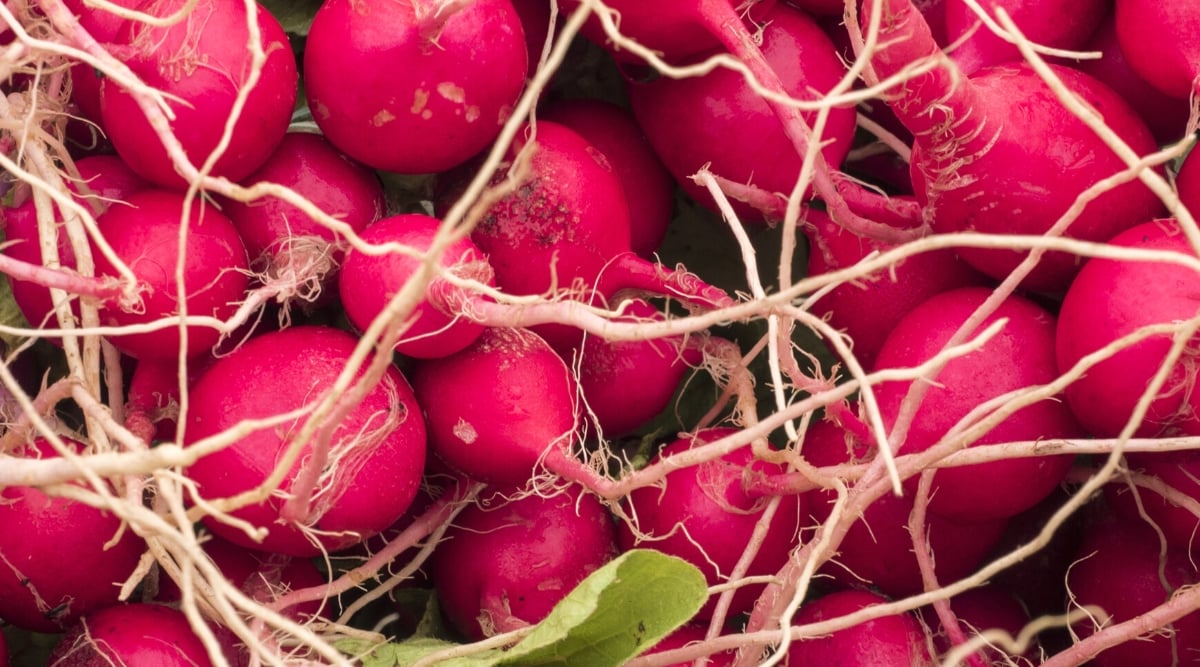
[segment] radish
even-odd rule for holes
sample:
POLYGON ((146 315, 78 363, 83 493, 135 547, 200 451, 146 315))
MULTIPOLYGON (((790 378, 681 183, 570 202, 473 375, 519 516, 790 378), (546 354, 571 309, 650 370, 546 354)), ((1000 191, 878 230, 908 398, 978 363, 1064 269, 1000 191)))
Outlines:
MULTIPOLYGON (((873 367, 879 350, 890 331, 904 314, 934 294, 960 287, 983 284, 984 277, 961 261, 951 248, 911 256, 890 268, 835 287, 814 304, 812 311, 846 334, 853 342, 853 353, 864 368, 873 367)), ((822 212, 813 210, 806 214, 806 234, 809 238, 808 275, 812 276, 852 266, 870 253, 886 251, 891 245, 869 240, 844 230, 822 212)))
POLYGON ((512 295, 546 294, 553 288, 574 287, 610 297, 619 290, 636 290, 671 296, 703 306, 718 307, 732 305, 732 299, 721 290, 698 280, 694 275, 642 259, 631 251, 629 211, 622 185, 606 158, 579 134, 559 124, 541 120, 534 129, 527 126, 511 147, 510 159, 527 145, 532 144, 527 177, 514 191, 492 204, 471 235, 472 240, 486 253, 495 273, 496 285, 512 295))
MULTIPOLYGON (((246 246, 252 265, 269 290, 279 290, 278 301, 300 303, 329 302, 337 291, 336 282, 338 268, 343 258, 345 241, 338 233, 318 223, 299 208, 270 196, 247 202, 223 199, 221 208, 234 223, 246 246)), ((276 150, 260 168, 243 181, 247 187, 262 182, 282 185, 309 199, 317 208, 338 219, 356 232, 382 217, 386 206, 382 184, 374 172, 343 155, 319 134, 292 131, 284 136, 276 150)))
MULTIPOLYGON (((703 642, 707 637, 707 626, 697 623, 689 623, 682 626, 661 640, 642 655, 647 656, 668 651, 703 642)), ((725 651, 709 655, 705 664, 709 667, 732 667, 736 658, 736 651, 725 651)), ((694 663, 690 661, 671 664, 666 667, 689 667, 694 663)))
MULTIPOLYGON (((84 617, 56 642, 50 654, 48 664, 52 667, 108 667, 112 665, 156 665, 162 667, 211 667, 217 664, 208 653, 204 643, 191 627, 191 622, 182 611, 165 605, 149 603, 132 603, 106 607, 84 617)), ((229 633, 216 632, 223 658, 230 664, 240 664, 238 649, 229 633)))
MULTIPOLYGON (((125 526, 117 515, 65 497, 50 496, 37 487, 9 486, 0 490, 0 561, 5 565, 0 570, 0 619, 16 627, 36 632, 60 632, 84 615, 117 602, 121 584, 133 574, 146 547, 145 542, 125 526), (68 553, 86 567, 62 568, 62 556, 68 553)), ((47 440, 38 439, 16 454, 31 458, 57 457, 58 453, 47 440)), ((83 453, 84 445, 69 440, 65 443, 78 454, 83 453)))
MULTIPOLYGON (((869 620, 822 636, 795 640, 789 645, 786 665, 790 667, 843 664, 868 665, 875 667, 914 667, 934 664, 926 646, 924 631, 919 621, 912 613, 899 613, 869 620)), ((888 599, 876 593, 860 590, 843 590, 827 594, 803 605, 792 620, 795 626, 835 619, 874 605, 886 603, 888 599)))
MULTIPOLYGON (((114 155, 97 155, 79 159, 75 163, 79 178, 76 188, 76 201, 88 207, 94 216, 108 209, 114 202, 123 202, 133 193, 146 188, 150 185, 130 169, 122 159, 114 155)), ((34 199, 30 198, 11 208, 0 208, 6 240, 14 243, 4 248, 4 254, 32 265, 53 264, 43 257, 40 245, 40 233, 34 199)), ((54 304, 49 289, 30 280, 23 280, 8 272, 7 277, 15 301, 28 322, 35 326, 55 326, 54 304)), ((76 269, 75 255, 64 231, 58 230, 58 263, 66 269, 76 269)), ((56 211, 51 217, 57 221, 61 216, 56 211)))
POLYGON ((580 431, 580 409, 575 382, 565 364, 544 340, 526 329, 488 328, 466 349, 446 357, 424 360, 414 366, 411 377, 418 401, 424 409, 429 431, 430 451, 449 467, 473 479, 495 485, 520 486, 531 480, 540 466, 571 479, 591 481, 597 474, 570 454, 580 431))
MULTIPOLYGON (((1023 606, 1021 600, 1003 587, 993 584, 989 584, 965 591, 952 597, 948 601, 952 612, 958 621, 963 638, 970 639, 988 632, 1003 631, 1015 639, 1031 620, 1030 615, 1023 606)), ((919 608, 919 615, 927 626, 931 628, 933 643, 938 655, 943 655, 955 645, 951 638, 951 632, 944 626, 932 606, 919 608)), ((990 640, 989 646, 972 654, 976 658, 988 661, 980 664, 1001 665, 1013 658, 990 640)), ((1032 660, 1039 654, 1035 644, 1016 657, 1032 660)))
MULTIPOLYGON (((1063 373, 1088 355, 1144 326, 1186 320, 1195 316, 1200 305, 1197 295, 1200 280, 1191 268, 1159 262, 1139 262, 1094 258, 1085 265, 1064 296, 1055 337, 1058 369, 1063 373)), ((1066 401, 1082 425, 1095 437, 1113 437, 1121 433, 1132 416, 1135 405, 1165 358, 1171 345, 1171 334, 1163 333, 1137 341, 1099 362, 1065 389, 1066 401)), ((1145 417, 1133 433, 1148 437, 1178 434, 1200 434, 1200 397, 1192 390, 1196 377, 1194 353, 1189 346, 1150 405, 1145 417)), ((1168 250, 1194 255, 1191 245, 1174 218, 1143 223, 1120 234, 1108 242, 1114 246, 1150 250, 1168 250)))
POLYGON ((613 524, 607 509, 594 495, 582 493, 576 486, 547 497, 534 494, 515 496, 516 488, 491 487, 480 496, 492 505, 471 504, 460 513, 430 558, 431 575, 442 611, 455 629, 472 641, 539 622, 586 576, 617 555, 613 524))
MULTIPOLYGON (((649 141, 682 188, 696 200, 715 210, 711 195, 689 178, 707 163, 714 174, 738 183, 750 183, 769 192, 788 194, 794 189, 804 157, 791 142, 769 104, 745 82, 742 73, 720 67, 705 75, 682 78, 660 77, 644 83, 631 83, 629 89, 632 108, 649 141)), ((762 54, 788 94, 802 100, 817 99, 837 85, 846 70, 833 44, 813 18, 781 3, 762 17, 767 22, 762 31, 762 54)), ((822 156, 829 165, 839 165, 851 147, 855 130, 855 111, 849 106, 831 110, 822 137, 822 156)), ((741 203, 734 208, 745 222, 761 220, 761 215, 741 203)), ((815 123, 816 113, 805 112, 804 123, 815 123)))
MULTIPOLYGON (((1199 518, 1187 508, 1168 500, 1154 491, 1143 488, 1132 489, 1119 478, 1105 486, 1105 497, 1118 515, 1131 520, 1140 520, 1144 514, 1156 524, 1171 547, 1192 554, 1200 553, 1200 545, 1196 541, 1199 518)), ((1200 450, 1154 452, 1132 452, 1125 455, 1129 469, 1156 478, 1186 498, 1200 500, 1200 450)))
POLYGON ((1181 203, 1195 216, 1200 214, 1200 153, 1192 151, 1188 153, 1180 165, 1175 184, 1181 203))
MULTIPOLYGON (((1186 552, 1173 547, 1162 551, 1158 536, 1153 528, 1142 520, 1109 519, 1089 524, 1075 562, 1067 572, 1067 585, 1072 595, 1071 604, 1073 608, 1091 605, 1099 606, 1110 618, 1106 626, 1132 619, 1165 602, 1181 587, 1195 585, 1197 573, 1186 552)), ((1200 613, 1192 612, 1167 627, 1109 648, 1092 657, 1088 664, 1098 667, 1112 667, 1139 664, 1173 664, 1200 651, 1200 613)), ((1094 621, 1084 620, 1071 628, 1085 638, 1100 629, 1094 621)))
MULTIPOLYGON (((955 424, 984 402, 1011 392, 1048 383, 1057 377, 1055 361, 1055 317, 1040 306, 1023 297, 1012 295, 1002 301, 980 327, 1005 317, 1005 328, 976 351, 948 362, 935 376, 921 379, 928 391, 916 411, 903 442, 895 443, 900 454, 921 452, 941 441, 955 424)), ((1072 464, 1073 456, 1022 457, 939 470, 934 475, 929 512, 970 520, 1008 518, 1031 507, 1050 494, 1063 479, 1072 464)), ((938 353, 955 332, 993 293, 986 287, 965 287, 932 296, 899 321, 883 344, 876 361, 876 368, 902 368, 920 365, 938 353)), ((1057 400, 1044 399, 1022 407, 968 445, 1053 438, 1084 437, 1084 433, 1067 407, 1057 400)), ((882 382, 874 388, 881 413, 890 425, 905 408, 912 382, 882 382)))
MULTIPOLYGON (((251 84, 253 62, 249 44, 248 19, 256 21, 266 59, 234 125, 230 142, 213 166, 212 175, 239 181, 267 160, 287 130, 296 97, 298 78, 296 61, 287 37, 277 20, 260 5, 253 18, 247 16, 245 3, 239 0, 153 0, 140 5, 139 10, 162 18, 189 6, 190 10, 184 19, 163 27, 130 20, 123 25, 112 47, 145 83, 165 93, 173 116, 169 126, 189 159, 197 168, 207 161, 221 140, 241 87, 251 84)), ((101 109, 104 128, 120 156, 141 176, 164 187, 183 188, 186 183, 139 104, 138 99, 108 78, 101 86, 101 109)))
MULTIPOLYGON (((128 196, 126 206, 111 207, 97 219, 98 230, 116 254, 135 273, 141 289, 141 303, 132 305, 110 301, 103 304, 100 315, 102 323, 109 326, 132 326, 148 324, 180 314, 179 286, 176 281, 176 266, 182 261, 184 302, 188 316, 205 316, 224 320, 234 313, 248 286, 248 260, 245 248, 232 222, 210 205, 197 200, 189 205, 183 193, 148 188, 128 196), (188 229, 182 254, 180 250, 181 228, 185 223, 188 229)), ((122 333, 106 337, 117 349, 135 358, 173 359, 179 356, 184 343, 178 325, 139 333, 122 333)), ((187 358, 210 351, 222 337, 219 328, 187 324, 187 339, 182 351, 187 358)), ((94 251, 97 275, 117 276, 116 268, 99 251, 94 251)))
POLYGON ((649 258, 657 251, 665 236, 671 219, 674 203, 674 180, 656 155, 631 112, 613 103, 595 99, 573 99, 554 102, 541 110, 541 117, 574 130, 602 153, 620 180, 630 214, 630 248, 641 257, 649 258))
MULTIPOLYGON (((1079 50, 1110 12, 1110 0, 990 0, 981 3, 994 22, 999 9, 1005 11, 1027 39, 1038 45, 1068 50, 1079 50)), ((990 30, 965 0, 948 0, 945 4, 946 41, 955 45, 949 53, 961 71, 968 76, 985 67, 1023 59, 1017 48, 990 30)))
POLYGON ((304 86, 314 120, 333 144, 352 157, 377 169, 414 174, 441 172, 461 164, 485 148, 497 137, 524 87, 528 59, 524 34, 518 15, 509 0, 489 0, 450 4, 425 0, 331 0, 320 5, 307 38, 304 59, 304 86))
POLYGON ((1115 4, 1115 20, 1120 47, 1131 67, 1143 78, 1161 91, 1175 98, 1187 99, 1196 93, 1200 62, 1200 9, 1192 3, 1167 0, 1117 0, 1115 4))
MULTIPOLYGON (((935 232, 970 231, 1005 234, 1044 234, 1086 188, 1125 169, 1125 163, 1080 120, 1066 110, 1029 64, 1006 64, 985 69, 964 80, 961 73, 934 42, 928 26, 910 0, 875 0, 864 3, 862 16, 882 10, 880 45, 870 60, 879 78, 891 77, 912 64, 934 60, 934 69, 903 82, 889 104, 914 137, 911 171, 915 193, 935 232)), ((1069 228, 1067 236, 1099 242, 1156 215, 1162 206, 1152 192, 1138 181, 1115 187, 1091 202, 1069 228)), ((1152 135, 1130 106, 1099 81, 1070 68, 1050 66, 1064 84, 1103 117, 1106 124, 1140 156, 1156 149, 1152 135)), ((1078 258, 1067 253, 1047 253, 1021 284, 1030 289, 1053 292, 1064 290, 1078 268, 1078 258)), ((1004 279, 1028 253, 1008 250, 962 248, 959 253, 971 265, 995 279, 1004 279)))
MULTIPOLYGON (((621 504, 629 520, 618 525, 619 539, 622 549, 652 548, 688 561, 702 570, 711 587, 727 583, 766 508, 767 499, 752 497, 742 488, 743 475, 752 470, 762 473, 781 472, 781 466, 755 461, 750 448, 746 446, 719 459, 669 472, 662 487, 645 486, 633 490, 621 504)), ((796 543, 805 499, 797 495, 782 496, 763 541, 744 576, 773 575, 787 562, 789 553, 796 543)), ((665 446, 657 457, 662 458, 686 451, 702 443, 714 441, 734 433, 731 428, 704 429, 693 437, 681 437, 665 446)), ((765 586, 753 583, 736 588, 728 613, 731 617, 749 611, 765 586)), ((712 617, 719 597, 713 595, 693 620, 704 620, 712 617)))
MULTIPOLYGON (((233 515, 269 531, 260 544, 237 528, 209 516, 205 523, 214 533, 244 547, 295 556, 311 556, 352 546, 387 528, 403 514, 416 495, 425 461, 426 432, 420 409, 404 376, 390 366, 380 381, 358 396, 352 391, 340 395, 332 412, 319 419, 299 458, 285 472, 276 493, 262 501, 234 511, 233 515)), ((214 364, 198 378, 191 392, 184 443, 191 446, 249 419, 263 419, 324 401, 355 350, 357 338, 341 330, 319 325, 304 325, 256 336, 214 364)), ((266 481, 304 430, 309 416, 248 433, 229 447, 203 456, 186 470, 208 499, 232 496, 254 488, 266 481)))
MULTIPOLYGON (((395 243, 411 247, 419 254, 413 255, 398 252, 378 255, 354 251, 349 252, 342 268, 339 286, 342 304, 349 321, 360 330, 367 329, 388 303, 419 271, 423 256, 428 252, 441 225, 441 221, 423 214, 413 213, 387 217, 368 226, 360 235, 365 242, 374 244, 395 243)), ((432 288, 414 307, 408 317, 411 322, 396 346, 397 352, 417 358, 433 358, 450 355, 470 345, 481 334, 483 325, 461 315, 432 288)), ((483 252, 467 237, 453 242, 441 257, 440 268, 453 271, 463 278, 474 278, 486 284, 492 283, 493 272, 483 252)), ((469 301, 471 296, 463 295, 469 301)))

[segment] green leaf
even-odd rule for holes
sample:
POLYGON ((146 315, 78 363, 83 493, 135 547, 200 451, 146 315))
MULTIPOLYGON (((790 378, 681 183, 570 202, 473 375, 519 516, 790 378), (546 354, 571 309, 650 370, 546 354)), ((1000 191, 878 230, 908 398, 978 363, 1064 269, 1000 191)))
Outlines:
MULTIPOLYGON (((705 602, 708 594, 705 578, 699 569, 682 560, 647 548, 628 551, 591 574, 555 607, 548 616, 518 643, 506 649, 494 649, 439 661, 440 667, 535 667, 545 665, 587 665, 591 667, 618 667, 647 649, 691 618, 705 602)), ((339 643, 339 649, 362 658, 362 667, 404 667, 429 654, 457 646, 440 640, 422 638, 374 647, 352 642, 339 643)))
POLYGON ((302 36, 306 36, 316 12, 321 4, 321 0, 260 0, 260 4, 276 18, 287 33, 302 36))

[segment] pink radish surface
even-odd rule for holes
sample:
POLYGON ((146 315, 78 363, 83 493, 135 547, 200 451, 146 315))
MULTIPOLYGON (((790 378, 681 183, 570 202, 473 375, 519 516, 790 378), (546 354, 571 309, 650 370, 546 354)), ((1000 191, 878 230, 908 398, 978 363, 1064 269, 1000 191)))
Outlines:
POLYGON ((335 0, 321 4, 308 34, 304 59, 304 86, 317 125, 333 144, 355 159, 381 170, 416 174, 440 172, 457 166, 488 146, 508 118, 524 86, 528 59, 524 34, 518 14, 509 0, 487 0, 444 7, 427 0, 335 0))
MULTIPOLYGON (((232 222, 212 206, 199 201, 193 202, 184 219, 186 200, 184 194, 158 189, 147 189, 129 195, 126 206, 111 207, 97 219, 97 226, 115 253, 134 273, 142 290, 142 304, 135 308, 112 302, 105 303, 101 311, 101 323, 110 326, 142 325, 181 314, 175 268, 183 258, 183 292, 187 315, 225 319, 232 316, 248 285, 248 260, 245 248, 232 222), (180 254, 180 226, 187 224, 186 246, 180 254)), ((172 359, 178 357, 183 342, 178 325, 152 331, 111 335, 107 339, 119 350, 136 358, 172 359)), ((196 356, 211 350, 222 337, 217 327, 187 324, 186 357, 196 356)), ((116 276, 116 270, 104 255, 94 251, 98 275, 116 276)))
MULTIPOLYGON (((146 546, 145 541, 126 528, 122 533, 122 520, 114 514, 67 498, 50 496, 40 489, 26 486, 8 486, 0 490, 0 561, 6 565, 0 572, 0 619, 18 628, 45 633, 60 632, 84 615, 117 602, 121 583, 132 575, 146 546), (76 567, 62 567, 64 553, 77 560, 76 567), (120 534, 114 545, 108 543, 120 534)), ((50 442, 39 439, 16 454, 27 457, 58 457, 50 442)), ((66 445, 81 453, 84 445, 68 440, 66 445)))
MULTIPOLYGON (((1154 262, 1125 262, 1099 258, 1088 261, 1065 295, 1059 316, 1056 337, 1057 365, 1064 373, 1085 356, 1144 326, 1168 323, 1194 317, 1200 305, 1196 290, 1200 280, 1193 270, 1179 265, 1154 262)), ((1124 429, 1141 394, 1164 361, 1171 344, 1169 334, 1159 334, 1136 342, 1091 367, 1084 376, 1066 388, 1066 401, 1082 425, 1095 437, 1114 437, 1124 429)), ((1199 398, 1192 389, 1196 378, 1192 352, 1188 350, 1172 370, 1165 385, 1150 404, 1145 419, 1134 429, 1137 435, 1200 434, 1200 418, 1196 417, 1199 398)), ((1110 245, 1130 248, 1168 250, 1195 255, 1177 222, 1170 218, 1141 224, 1109 240, 1110 245)))
POLYGON ((1167 0, 1116 0, 1115 7, 1117 32, 1122 51, 1133 69, 1162 92, 1177 98, 1185 99, 1196 93, 1196 78, 1200 73, 1200 7, 1192 3, 1167 0))
MULTIPOLYGON (((177 609, 163 605, 150 603, 131 603, 107 607, 88 615, 61 637, 51 653, 48 664, 52 667, 110 667, 114 665, 141 665, 163 667, 210 667, 216 664, 208 654, 203 641, 194 632, 186 615, 177 609)), ((237 649, 228 633, 217 632, 217 636, 224 640, 221 646, 223 658, 239 665, 237 649)))
MULTIPOLYGON (((874 619, 819 637, 796 640, 788 647, 787 666, 792 667, 844 664, 867 665, 874 667, 909 667, 930 664, 922 626, 912 613, 902 613, 874 619)), ((873 605, 887 603, 888 599, 875 593, 859 590, 845 590, 827 594, 801 606, 793 620, 798 625, 837 618, 873 605)))
MULTIPOLYGON (((403 374, 390 367, 380 382, 369 389, 360 402, 347 405, 344 393, 336 423, 325 421, 304 448, 304 456, 286 472, 280 487, 285 492, 235 511, 234 515, 269 531, 260 544, 240 530, 212 518, 205 524, 215 533, 241 546, 295 556, 309 556, 350 547, 387 528, 400 517, 415 498, 425 463, 426 431, 421 411, 403 374), (321 447, 329 453, 310 489, 301 483, 321 447)), ((350 358, 357 342, 351 334, 330 327, 307 325, 259 335, 216 362, 197 380, 191 392, 185 439, 188 446, 225 431, 243 420, 264 418, 312 405, 323 399, 350 358)), ((265 482, 306 422, 297 418, 281 426, 254 430, 231 446, 201 458, 186 471, 206 498, 225 497, 247 491, 265 482)))
POLYGON ((618 553, 611 516, 596 496, 580 492, 578 486, 548 497, 528 495, 506 499, 503 495, 515 493, 515 488, 491 487, 480 495, 488 503, 469 506, 458 517, 431 557, 430 570, 441 608, 453 627, 472 641, 541 621, 559 601, 583 579, 618 553))
MULTIPOLYGON (((193 165, 200 168, 220 142, 240 88, 248 83, 252 66, 245 4, 237 0, 199 0, 185 19, 162 28, 143 23, 125 22, 115 41, 126 50, 126 62, 147 84, 166 93, 174 116, 169 125, 193 165)), ((233 129, 232 139, 211 173, 237 181, 264 163, 287 130, 297 93, 297 64, 283 28, 266 9, 258 5, 255 16, 266 61, 233 129)), ((101 108, 104 128, 118 153, 141 176, 162 186, 182 189, 186 184, 133 96, 108 78, 101 87, 101 108)), ((140 5, 139 10, 163 18, 186 6, 188 0, 156 0, 140 5)))
MULTIPOLYGON (((1027 39, 1042 46, 1071 50, 1079 50, 1110 12, 1110 2, 1106 0, 990 0, 981 4, 994 21, 1002 8, 1027 39)), ((964 0, 946 0, 944 9, 947 33, 946 41, 955 45, 950 55, 965 74, 972 75, 983 67, 1023 60, 1018 48, 992 32, 964 0)))

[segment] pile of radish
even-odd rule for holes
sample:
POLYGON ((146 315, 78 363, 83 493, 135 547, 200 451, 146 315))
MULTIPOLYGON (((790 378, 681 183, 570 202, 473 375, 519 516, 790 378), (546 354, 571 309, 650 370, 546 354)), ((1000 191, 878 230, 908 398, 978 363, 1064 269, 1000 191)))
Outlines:
POLYGON ((299 0, 11 0, 0 4, 0 273, 0 667, 10 665, 791 665, 1173 665, 1194 662, 1200 647, 1200 390, 1200 226, 1200 158, 1190 154, 1200 119, 1200 8, 1166 0, 299 0))

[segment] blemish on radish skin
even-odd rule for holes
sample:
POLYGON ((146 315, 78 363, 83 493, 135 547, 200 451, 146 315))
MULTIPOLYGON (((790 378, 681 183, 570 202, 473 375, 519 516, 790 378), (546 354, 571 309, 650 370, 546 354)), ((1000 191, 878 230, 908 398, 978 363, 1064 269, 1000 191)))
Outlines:
POLYGON ((417 89, 414 93, 413 103, 409 111, 414 114, 421 114, 427 111, 426 107, 429 97, 428 91, 417 89))
POLYGON ((372 125, 376 127, 381 127, 387 123, 395 120, 396 116, 386 109, 381 109, 372 119, 372 125))
POLYGON ((452 430, 453 434, 463 442, 467 444, 473 444, 478 436, 476 429, 469 423, 461 418, 455 425, 452 430))
POLYGON ((439 83, 436 89, 439 94, 444 98, 452 102, 459 104, 464 104, 465 100, 465 91, 461 87, 449 82, 439 83))

